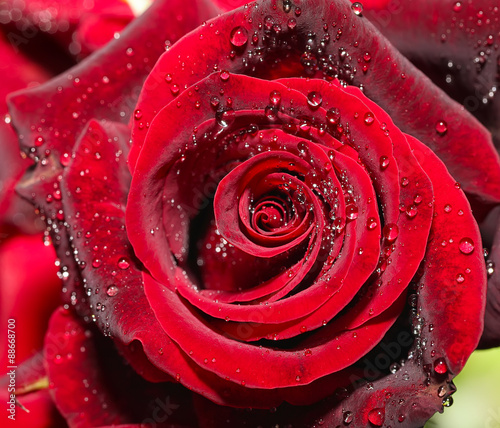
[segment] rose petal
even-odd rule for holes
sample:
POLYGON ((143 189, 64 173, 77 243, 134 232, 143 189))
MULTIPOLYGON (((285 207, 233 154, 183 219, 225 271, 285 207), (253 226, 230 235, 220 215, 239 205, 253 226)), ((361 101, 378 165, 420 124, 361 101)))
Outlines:
MULTIPOLYGON (((355 15, 347 2, 328 3, 317 0, 311 0, 302 5, 300 16, 293 16, 296 24, 289 29, 287 22, 292 16, 270 1, 262 1, 258 7, 237 9, 219 18, 210 25, 195 31, 161 57, 147 80, 138 103, 143 124, 151 121, 156 113, 182 91, 199 81, 214 69, 238 73, 269 76, 272 72, 268 59, 284 69, 293 75, 318 73, 322 76, 326 73, 337 75, 349 83, 363 86, 365 94, 386 110, 401 130, 417 137, 441 157, 454 177, 461 182, 465 190, 490 201, 500 201, 500 158, 494 149, 490 134, 470 114, 435 86, 380 35, 369 22, 355 15), (330 33, 331 43, 321 48, 325 55, 332 55, 332 63, 317 71, 306 66, 320 62, 314 49, 309 58, 302 59, 305 69, 300 64, 300 55, 305 52, 306 33, 324 34, 323 22, 344 23, 330 33), (235 27, 242 27, 249 36, 256 32, 258 40, 264 44, 259 55, 248 55, 255 47, 249 42, 232 57, 231 33, 235 27), (351 64, 365 64, 364 52, 369 52, 371 60, 365 71, 354 71, 351 64), (435 129, 438 121, 447 122, 447 132, 439 134, 435 129), (339 48, 346 52, 347 61, 339 59, 339 48), (265 44, 272 40, 278 47, 267 49, 265 44), (341 45, 333 42, 337 34, 341 45), (265 19, 269 26, 259 25, 265 19), (183 66, 188 62, 192 65, 189 69, 183 66), (278 33, 274 34, 272 28, 279 28, 278 33), (479 163, 485 167, 480 169, 475 166, 479 163), (286 39, 286 48, 280 43, 286 39), (165 81, 165 75, 171 76, 165 81)), ((131 165, 133 169, 146 134, 146 129, 136 124, 133 131, 134 146, 131 153, 131 165)))

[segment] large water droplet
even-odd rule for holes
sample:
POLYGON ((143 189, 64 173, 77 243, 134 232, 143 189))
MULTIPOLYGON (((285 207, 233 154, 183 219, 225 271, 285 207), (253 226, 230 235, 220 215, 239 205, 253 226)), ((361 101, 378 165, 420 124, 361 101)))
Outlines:
POLYGON ((326 118, 327 122, 331 125, 336 125, 339 123, 341 115, 339 109, 337 108, 330 108, 326 113, 326 118))
POLYGON ((231 125, 234 122, 235 118, 235 113, 233 109, 227 109, 222 111, 218 111, 216 114, 216 120, 219 125, 223 127, 227 127, 231 125))
POLYGON ((447 132, 448 129, 447 124, 444 120, 441 120, 437 122, 435 126, 436 131, 440 136, 444 136, 447 132))
POLYGON ((118 260, 118 266, 119 268, 124 270, 129 268, 130 264, 127 258, 123 257, 118 260))
POLYGON ((364 123, 369 126, 373 124, 375 119, 374 120, 374 116, 372 112, 366 112, 364 116, 364 123))
POLYGON ((383 408, 373 408, 368 414, 368 419, 370 423, 377 427, 381 427, 383 425, 385 418, 385 409, 383 408))
POLYGON ((230 42, 233 46, 238 48, 243 46, 247 43, 248 39, 248 35, 247 31, 244 27, 238 26, 234 28, 233 29, 230 34, 230 42))
POLYGON ((279 91, 275 90, 270 93, 269 99, 272 106, 277 107, 280 105, 281 101, 281 94, 279 91))
POLYGON ((367 228, 370 230, 372 230, 376 228, 378 224, 375 218, 372 217, 368 219, 367 224, 367 228))
POLYGON ((459 249, 462 253, 467 255, 471 254, 474 250, 474 242, 471 238, 465 237, 460 240, 459 245, 459 249))
POLYGON ((346 206, 346 217, 350 220, 354 220, 358 218, 358 208, 356 205, 352 204, 346 206))
POLYGON ((111 297, 115 296, 118 292, 119 290, 117 286, 115 285, 111 285, 107 287, 106 294, 111 297))
POLYGON ((394 223, 389 223, 384 226, 383 231, 383 235, 385 239, 389 242, 392 242, 397 239, 399 233, 399 229, 397 225, 394 223))
POLYGON ((448 369, 446 362, 444 359, 445 358, 438 358, 434 363, 434 371, 439 374, 443 374, 447 373, 448 369))
POLYGON ((343 414, 343 420, 344 424, 348 425, 353 421, 354 417, 353 413, 350 411, 345 411, 343 414))
POLYGON ((355 15, 359 16, 362 14, 363 10, 363 6, 360 2, 356 2, 351 5, 351 8, 355 14, 355 15))
POLYGON ((311 91, 307 96, 307 101, 310 108, 314 110, 319 108, 321 105, 323 101, 322 97, 320 93, 316 91, 311 91))

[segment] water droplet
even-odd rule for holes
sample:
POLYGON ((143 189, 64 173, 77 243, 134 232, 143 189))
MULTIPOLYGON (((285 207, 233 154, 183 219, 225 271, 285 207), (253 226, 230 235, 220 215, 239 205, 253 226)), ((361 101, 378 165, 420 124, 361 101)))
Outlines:
POLYGON ((281 101, 281 94, 279 91, 275 90, 270 93, 269 100, 272 106, 277 107, 280 105, 281 101))
POLYGON ((451 407, 453 403, 453 398, 450 396, 444 399, 443 398, 442 405, 445 407, 451 407))
POLYGON ((439 387, 437 391, 437 395, 442 398, 443 397, 446 395, 447 389, 444 385, 443 385, 439 387))
POLYGON ((68 166, 71 161, 71 157, 69 153, 62 153, 60 157, 60 162, 62 166, 68 166))
POLYGON ((341 116, 340 112, 338 108, 330 108, 326 113, 326 118, 327 122, 331 125, 336 125, 339 123, 341 116))
POLYGON ((462 9, 462 3, 459 1, 458 1, 454 3, 453 8, 454 12, 458 12, 457 13, 461 11, 462 9))
POLYGON ((368 219, 367 224, 367 228, 370 230, 372 230, 376 228, 378 224, 375 218, 372 217, 368 219))
POLYGON ((137 109, 136 109, 134 113, 134 119, 136 120, 140 120, 142 117, 143 116, 141 110, 137 109))
POLYGON ((456 282, 460 284, 464 282, 465 280, 465 278, 463 274, 460 273, 456 275, 456 282))
POLYGON ((351 5, 351 9, 352 9, 355 15, 359 16, 362 14, 363 10, 363 6, 360 2, 356 2, 351 5))
POLYGON ((230 34, 230 42, 233 46, 238 48, 243 46, 247 43, 248 39, 248 35, 247 31, 244 27, 238 26, 234 28, 233 29, 230 34))
POLYGON ((295 28, 297 24, 296 19, 294 18, 290 18, 287 23, 288 28, 291 30, 295 29, 295 28))
POLYGON ((343 414, 343 420, 344 424, 348 425, 349 424, 353 421, 354 417, 353 413, 349 411, 345 411, 343 414))
POLYGON ((179 94, 180 90, 179 86, 177 84, 173 84, 171 88, 171 94, 175 96, 179 94))
POLYGON ((447 373, 448 369, 446 362, 444 359, 445 358, 438 358, 434 363, 434 371, 439 374, 443 374, 447 373))
POLYGON ((381 156, 380 159, 380 168, 383 170, 387 168, 389 166, 390 162, 389 158, 386 156, 381 156))
POLYGON ((385 409, 383 408, 373 408, 368 414, 368 418, 369 422, 375 426, 380 427, 383 425, 385 418, 385 409))
POLYGON ((115 296, 118 292, 119 290, 117 286, 115 285, 111 285, 107 287, 106 294, 110 297, 111 297, 115 296))
POLYGON ((234 122, 235 118, 235 113, 233 109, 227 109, 222 111, 218 111, 216 114, 216 119, 218 124, 223 127, 227 127, 231 125, 234 122))
POLYGON ((446 213, 450 213, 452 210, 452 206, 449 204, 448 204, 444 206, 444 210, 446 213))
POLYGON ((220 79, 225 82, 226 81, 228 81, 230 77, 230 73, 227 71, 226 70, 222 70, 220 73, 220 79))
POLYGON ((95 258, 94 260, 93 258, 92 265, 95 269, 96 268, 100 267, 102 263, 102 260, 101 260, 97 258, 95 258))
POLYGON ((364 123, 369 126, 373 124, 375 119, 374 120, 374 116, 372 112, 366 112, 364 116, 364 123))
POLYGON ((306 356, 310 356, 312 355, 312 351, 310 349, 306 349, 304 352, 305 357, 306 356))
POLYGON ((418 214, 418 210, 416 206, 415 205, 411 205, 413 206, 408 207, 406 211, 406 216, 411 219, 412 218, 413 218, 418 214))
POLYGON ((394 223, 389 223, 384 226, 383 231, 383 235, 385 239, 389 242, 392 242, 397 239, 399 233, 399 229, 397 225, 394 223))
POLYGON ((349 220, 353 220, 357 219, 359 214, 358 212, 358 208, 357 206, 353 204, 350 204, 346 206, 346 216, 349 220))
POLYGON ((471 254, 474 250, 474 242, 471 238, 465 237, 460 240, 459 245, 459 249, 462 253, 467 255, 471 254))
POLYGON ((265 116, 266 116, 268 120, 272 121, 276 120, 278 116, 278 112, 276 107, 268 106, 266 106, 265 111, 265 116))
POLYGON ((406 177, 402 177, 401 179, 401 183, 402 187, 406 187, 409 183, 409 179, 406 177))
POLYGON ((123 257, 118 260, 118 266, 119 268, 124 270, 129 268, 130 264, 127 258, 123 257))
POLYGON ((447 132, 448 128, 447 127, 447 123, 443 120, 441 120, 437 122, 435 126, 436 131, 440 136, 444 136, 447 132))
POLYGON ((310 108, 314 110, 320 107, 323 101, 322 97, 320 93, 316 91, 313 91, 307 94, 307 101, 310 108))

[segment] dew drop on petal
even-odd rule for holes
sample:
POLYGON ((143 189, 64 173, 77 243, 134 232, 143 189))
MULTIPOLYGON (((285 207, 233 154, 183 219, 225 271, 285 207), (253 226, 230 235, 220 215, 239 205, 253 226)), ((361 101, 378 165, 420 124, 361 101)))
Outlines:
POLYGON ((307 101, 310 108, 314 110, 319 108, 321 105, 323 101, 322 97, 320 93, 316 91, 313 91, 307 94, 307 101))
POLYGON ((465 280, 465 278, 463 274, 460 273, 456 275, 456 282, 460 284, 464 282, 465 280))
POLYGON ((462 9, 462 3, 459 1, 458 1, 454 3, 453 8, 454 12, 458 12, 457 13, 461 11, 462 9))
POLYGON ((374 120, 374 116, 372 112, 366 112, 364 116, 364 123, 369 126, 373 124, 375 119, 374 120))
POLYGON ((233 29, 230 34, 230 43, 235 47, 241 47, 245 45, 247 43, 248 39, 248 35, 247 31, 244 27, 238 26, 234 28, 233 29))
POLYGON ((415 205, 411 205, 413 206, 408 207, 406 211, 406 216, 411 219, 412 218, 413 218, 417 215, 418 211, 417 207, 415 205))
POLYGON ((459 245, 459 249, 462 253, 467 255, 471 254, 474 250, 474 242, 471 238, 465 237, 460 240, 459 245))
POLYGON ((220 73, 220 79, 225 82, 226 81, 228 81, 230 77, 230 73, 227 71, 226 70, 222 70, 220 73))
POLYGON ((389 223, 384 226, 383 231, 383 235, 385 239, 389 242, 391 242, 397 239, 399 233, 399 229, 397 225, 394 223, 389 223))
POLYGON ((450 396, 444 399, 443 398, 442 404, 444 407, 448 407, 452 406, 453 402, 453 398, 450 396))
POLYGON ((346 215, 347 219, 352 220, 353 220, 357 219, 359 214, 358 212, 358 208, 357 206, 353 204, 350 204, 346 206, 346 215))
POLYGON ((331 125, 336 125, 339 123, 341 115, 339 109, 337 108, 330 108, 326 113, 326 118, 327 122, 331 125))
POLYGON ((367 228, 370 230, 372 230, 376 228, 378 224, 375 218, 372 217, 368 219, 367 224, 367 228))
POLYGON ((114 296, 118 293, 118 287, 115 285, 111 285, 107 288, 106 293, 109 297, 113 297, 114 296))
POLYGON ((354 417, 353 413, 350 411, 346 411, 344 412, 343 413, 343 420, 344 424, 348 425, 353 421, 354 417))
POLYGON ((389 165, 390 161, 388 157, 386 156, 381 156, 380 159, 380 167, 382 170, 386 169, 389 165))
POLYGON ((177 84, 173 84, 175 85, 172 85, 171 90, 172 95, 176 96, 177 95, 179 94, 180 90, 179 86, 177 84))
POLYGON ((281 101, 281 94, 279 91, 275 90, 271 92, 269 97, 270 103, 272 106, 277 107, 280 105, 281 101))
POLYGON ((123 257, 118 260, 118 267, 123 270, 128 269, 130 265, 130 264, 127 258, 123 257))
POLYGON ((445 358, 438 358, 434 363, 434 371, 439 374, 443 374, 447 373, 448 369, 446 362, 444 359, 445 358))
POLYGON ((447 132, 448 129, 447 124, 444 120, 441 120, 437 122, 435 126, 436 131, 440 136, 444 136, 447 132))
POLYGON ((442 398, 443 397, 446 395, 447 389, 444 385, 443 385, 439 387, 437 391, 437 395, 442 398))
POLYGON ((385 418, 385 409, 383 408, 373 408, 368 414, 368 419, 370 423, 377 427, 381 427, 383 425, 385 418))
POLYGON ((351 8, 355 15, 359 16, 362 14, 363 10, 363 5, 359 2, 354 2, 351 6, 351 8))
POLYGON ((68 166, 71 161, 71 156, 69 153, 65 152, 66 153, 61 154, 60 158, 60 162, 62 166, 68 166))

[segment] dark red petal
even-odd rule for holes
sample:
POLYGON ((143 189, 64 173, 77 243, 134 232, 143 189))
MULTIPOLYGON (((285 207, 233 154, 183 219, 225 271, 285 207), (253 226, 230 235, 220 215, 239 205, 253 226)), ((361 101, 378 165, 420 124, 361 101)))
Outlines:
POLYGON ((161 415, 163 423, 167 419, 173 424, 182 421, 189 426, 195 423, 188 409, 189 392, 178 385, 166 383, 160 384, 147 383, 128 367, 124 363, 113 349, 112 342, 102 336, 68 311, 60 309, 52 317, 45 342, 45 358, 52 396, 58 408, 70 426, 77 428, 93 427, 103 425, 114 425, 143 422, 153 424, 156 414, 161 415), (166 411, 170 411, 169 417, 165 418, 166 411))
POLYGON ((492 213, 489 220, 493 229, 491 235, 493 239, 490 252, 487 263, 488 275, 488 285, 485 318, 485 323, 483 335, 480 344, 480 348, 487 348, 500 346, 500 328, 499 324, 500 320, 500 208, 496 208, 492 213))
POLYGON ((364 355, 378 343, 402 311, 401 301, 381 316, 372 320, 356 330, 337 333, 327 326, 305 344, 289 350, 272 349, 239 342, 220 334, 212 329, 210 325, 201 315, 167 287, 163 287, 147 274, 143 274, 145 291, 159 322, 170 337, 200 366, 222 377, 250 388, 269 389, 306 385, 319 378, 348 367, 364 355), (310 349, 311 355, 305 355, 305 349, 310 349), (217 346, 213 346, 214 340, 217 346))
POLYGON ((482 242, 478 227, 471 212, 469 203, 460 187, 449 174, 446 168, 430 150, 415 139, 411 138, 410 143, 417 159, 434 183, 439 183, 435 188, 434 214, 429 243, 422 267, 423 273, 419 283, 419 311, 425 327, 430 331, 425 335, 435 346, 427 346, 424 351, 425 360, 434 362, 441 357, 446 360, 447 369, 453 374, 459 373, 468 358, 477 345, 483 329, 484 315, 486 300, 486 272, 482 249, 482 242), (443 302, 449 302, 453 313, 460 316, 452 316, 442 308, 443 302))
POLYGON ((207 16, 200 15, 197 7, 185 8, 181 2, 160 0, 154 2, 151 8, 129 26, 119 37, 104 48, 66 73, 39 87, 21 92, 11 97, 9 103, 14 124, 21 137, 21 147, 27 152, 35 145, 35 141, 39 136, 43 141, 36 151, 41 156, 44 149, 49 149, 61 155, 72 150, 67 138, 74 141, 90 119, 105 119, 125 123, 130 119, 136 101, 137 91, 156 59, 164 50, 164 40, 175 41, 187 32, 201 23, 207 16), (172 9, 180 11, 175 16, 171 13, 172 9), (132 57, 126 53, 134 52, 132 57))
POLYGON ((21 228, 30 233, 36 230, 40 230, 39 224, 35 226, 34 221, 33 208, 15 194, 15 185, 25 169, 31 164, 28 160, 24 160, 20 157, 17 137, 10 124, 10 116, 7 116, 7 106, 5 100, 8 93, 25 87, 29 85, 35 85, 43 82, 49 78, 50 74, 17 50, 12 44, 12 40, 0 33, 0 72, 2 79, 2 84, 0 88, 0 148, 2 155, 0 161, 0 233, 8 233, 7 226, 15 226, 21 228), (15 68, 16 72, 12 72, 15 68))
POLYGON ((500 148, 498 117, 500 113, 500 102, 496 92, 499 83, 498 74, 498 57, 496 47, 499 41, 498 35, 500 30, 498 4, 495 0, 484 0, 471 2, 461 1, 451 1, 445 4, 437 0, 424 0, 417 3, 408 1, 398 3, 387 1, 368 0, 363 3, 366 15, 395 46, 429 76, 438 85, 476 117, 491 131, 496 145, 500 148))
POLYGON ((217 428, 241 426, 260 426, 335 427, 351 426, 358 427, 390 426, 413 427, 422 427, 435 412, 442 411, 442 398, 448 396, 455 387, 432 379, 430 386, 426 385, 427 379, 421 366, 411 360, 397 372, 375 381, 364 384, 353 392, 340 388, 330 397, 318 403, 300 407, 284 405, 270 411, 254 409, 250 412, 237 409, 216 406, 202 399, 195 399, 195 408, 200 420, 200 428, 217 428), (375 415, 381 417, 383 425, 374 425, 370 420, 375 421, 375 415))
MULTIPOLYGON (((306 33, 313 32, 317 38, 325 33, 323 22, 338 24, 327 29, 331 42, 322 48, 324 55, 331 55, 331 68, 348 83, 363 86, 365 94, 386 110, 401 130, 417 137, 443 159, 451 173, 463 184, 464 189, 489 201, 500 201, 500 158, 494 149, 490 135, 486 129, 457 103, 435 86, 390 44, 378 32, 366 19, 355 15, 348 2, 327 2, 312 0, 302 3, 300 16, 286 12, 269 0, 259 3, 258 7, 242 8, 228 13, 190 34, 161 57, 147 80, 138 104, 144 123, 151 122, 156 113, 182 91, 200 80, 215 69, 264 76, 302 75, 323 76, 328 70, 307 69, 307 64, 317 64, 319 54, 313 49, 310 60, 303 58, 306 70, 300 64, 301 54, 305 52, 306 33), (255 31, 258 41, 275 40, 277 48, 267 49, 264 45, 258 55, 248 55, 255 47, 249 42, 232 56, 231 33, 237 27, 243 27, 251 39, 255 31), (446 122, 447 133, 438 132, 435 125, 441 121, 446 122), (279 36, 262 24, 265 18, 272 28, 280 27, 279 36), (339 48, 345 50, 348 61, 339 59, 339 48), (360 66, 355 73, 352 64, 356 63, 367 65, 366 71, 360 66), (287 22, 292 16, 297 24, 290 29, 287 22), (368 65, 363 56, 367 51, 372 56, 368 65), (283 39, 287 41, 286 48, 280 43, 283 39), (277 64, 274 71, 269 63, 277 64), (188 68, 183 66, 188 62, 192 65, 188 68)), ((136 124, 133 131, 134 146, 131 155, 131 167, 135 165, 137 157, 146 135, 146 129, 136 124)))

